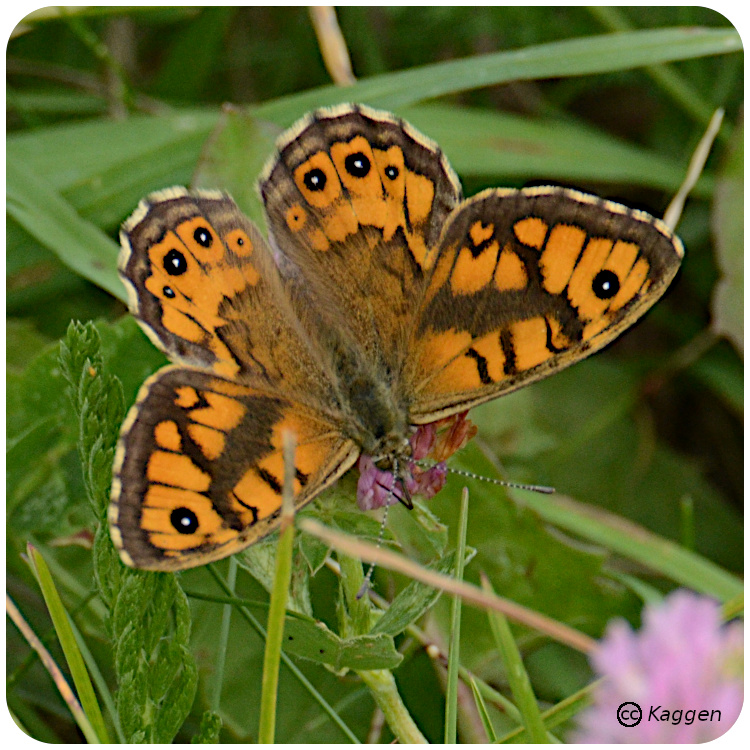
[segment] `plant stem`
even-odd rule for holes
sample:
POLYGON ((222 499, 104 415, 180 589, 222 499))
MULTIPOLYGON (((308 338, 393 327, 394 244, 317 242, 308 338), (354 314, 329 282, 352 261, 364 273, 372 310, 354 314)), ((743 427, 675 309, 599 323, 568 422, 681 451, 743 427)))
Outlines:
POLYGON ((393 674, 387 670, 358 671, 360 677, 370 690, 377 704, 382 711, 389 726, 401 744, 426 744, 427 740, 418 728, 405 706, 398 691, 393 674))

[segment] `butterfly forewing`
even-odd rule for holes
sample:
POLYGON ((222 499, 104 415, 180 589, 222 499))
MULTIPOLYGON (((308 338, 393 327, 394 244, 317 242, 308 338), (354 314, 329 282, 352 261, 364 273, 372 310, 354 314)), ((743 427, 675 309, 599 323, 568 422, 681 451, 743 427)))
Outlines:
POLYGON ((662 295, 678 268, 684 251, 680 242, 663 223, 646 214, 575 191, 558 188, 532 188, 521 190, 489 190, 462 204, 448 220, 409 349, 414 353, 405 373, 416 397, 411 413, 415 422, 425 422, 468 408, 550 374, 600 349, 636 320, 662 295))
POLYGON ((282 138, 277 156, 273 158, 259 184, 266 207, 270 234, 281 255, 298 268, 316 314, 341 335, 356 343, 362 360, 384 360, 391 369, 397 369, 405 356, 408 334, 444 222, 460 198, 460 184, 438 147, 395 117, 364 108, 347 106, 316 112, 282 138))
POLYGON ((171 359, 204 368, 222 376, 243 381, 262 381, 267 386, 285 382, 287 391, 319 399, 330 398, 315 341, 303 332, 293 311, 268 246, 256 226, 242 214, 229 196, 221 193, 175 188, 148 196, 122 228, 120 268, 130 294, 130 307, 149 336, 171 359))

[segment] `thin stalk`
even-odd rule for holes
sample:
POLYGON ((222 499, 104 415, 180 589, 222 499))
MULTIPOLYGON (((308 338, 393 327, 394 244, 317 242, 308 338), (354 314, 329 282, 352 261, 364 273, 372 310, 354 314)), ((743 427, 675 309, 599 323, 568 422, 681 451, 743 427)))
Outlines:
MULTIPOLYGON (((495 642, 501 655, 506 672, 508 681, 516 704, 523 718, 523 722, 531 742, 538 744, 548 743, 550 739, 544 724, 536 697, 516 643, 511 632, 507 618, 500 612, 488 612, 489 621, 495 642)), ((489 592, 493 591, 488 579, 483 574, 482 579, 483 589, 489 592)))
POLYGON ((358 671, 358 674, 369 689, 378 706, 382 710, 389 727, 401 744, 427 744, 427 740, 418 728, 403 702, 399 693, 392 673, 387 670, 358 671))
MULTIPOLYGON (((232 609, 232 605, 228 603, 222 608, 222 619, 218 644, 215 668, 213 678, 213 686, 210 704, 211 710, 218 712, 220 707, 222 687, 223 685, 232 609)), ((230 557, 227 581, 229 587, 233 592, 236 584, 237 568, 237 562, 235 557, 230 557)))
POLYGON ((260 744, 273 744, 275 737, 276 714, 279 674, 286 607, 291 579, 294 533, 294 474, 295 470, 294 457, 295 443, 293 435, 287 431, 283 437, 284 471, 284 483, 282 493, 281 528, 276 554, 274 583, 271 593, 267 625, 266 643, 263 668, 259 731, 258 740, 260 744))
MULTIPOLYGON (((457 739, 458 682, 460 663, 460 641, 461 609, 462 601, 460 596, 454 596, 452 604, 451 625, 446 693, 446 711, 444 735, 444 744, 455 744, 457 739)), ((456 560, 455 577, 457 581, 463 581, 468 515, 468 502, 469 496, 468 489, 464 487, 462 494, 459 523, 458 540, 458 548, 456 560)))

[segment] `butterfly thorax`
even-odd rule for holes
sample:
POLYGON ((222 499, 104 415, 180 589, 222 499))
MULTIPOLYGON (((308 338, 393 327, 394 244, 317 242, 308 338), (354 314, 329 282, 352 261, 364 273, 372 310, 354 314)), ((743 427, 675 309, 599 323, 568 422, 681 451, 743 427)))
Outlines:
POLYGON ((355 374, 342 372, 341 382, 344 418, 345 424, 343 431, 360 446, 363 453, 372 456, 376 462, 386 462, 381 468, 390 468, 394 458, 400 456, 408 456, 410 451, 409 441, 410 431, 408 420, 408 410, 405 404, 400 402, 397 393, 382 376, 365 367, 355 374))

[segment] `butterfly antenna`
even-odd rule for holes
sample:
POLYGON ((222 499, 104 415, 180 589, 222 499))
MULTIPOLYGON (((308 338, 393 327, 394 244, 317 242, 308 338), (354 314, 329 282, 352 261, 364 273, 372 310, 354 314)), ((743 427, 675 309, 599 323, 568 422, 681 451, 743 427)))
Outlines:
MULTIPOLYGON (((375 568, 375 563, 371 563, 365 577, 362 585, 356 595, 357 600, 361 599, 366 594, 370 588, 371 579, 375 568)), ((389 505, 385 505, 384 511, 379 533, 377 543, 378 548, 381 546, 385 531, 389 505)))
MULTIPOLYGON (((496 479, 477 474, 473 472, 447 467, 450 473, 482 481, 506 487, 531 491, 543 494, 553 494, 557 491, 554 487, 513 482, 496 479)), ((423 462, 416 462, 421 465, 423 462)))

